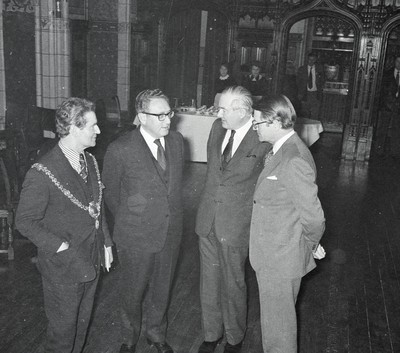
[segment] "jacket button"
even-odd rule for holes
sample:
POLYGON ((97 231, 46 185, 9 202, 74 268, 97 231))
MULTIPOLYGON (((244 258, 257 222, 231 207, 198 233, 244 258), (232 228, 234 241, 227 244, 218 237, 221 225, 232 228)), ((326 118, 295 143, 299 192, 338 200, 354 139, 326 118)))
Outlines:
POLYGON ((256 204, 256 200, 253 200, 253 203, 256 204))

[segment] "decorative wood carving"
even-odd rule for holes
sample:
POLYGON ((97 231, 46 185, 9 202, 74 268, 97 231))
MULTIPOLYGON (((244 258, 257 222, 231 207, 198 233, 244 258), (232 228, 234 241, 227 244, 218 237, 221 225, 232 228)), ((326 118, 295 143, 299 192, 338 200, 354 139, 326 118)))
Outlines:
POLYGON ((20 12, 33 13, 34 11, 34 1, 32 0, 3 0, 3 8, 5 11, 16 12, 20 12))

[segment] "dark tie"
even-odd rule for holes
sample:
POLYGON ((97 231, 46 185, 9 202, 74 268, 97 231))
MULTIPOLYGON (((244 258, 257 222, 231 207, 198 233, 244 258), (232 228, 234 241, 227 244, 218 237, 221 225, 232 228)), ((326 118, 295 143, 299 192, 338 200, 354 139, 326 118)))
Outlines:
POLYGON ((231 130, 231 134, 229 138, 228 142, 222 154, 222 167, 225 169, 227 165, 232 157, 232 150, 234 138, 234 136, 236 132, 235 130, 231 130))
POLYGON ((157 160, 161 168, 165 171, 167 166, 166 160, 165 153, 163 146, 161 144, 160 139, 157 139, 153 142, 158 146, 157 153, 157 160))
POLYGON ((85 182, 87 182, 88 175, 86 163, 83 153, 81 153, 79 157, 80 168, 80 173, 79 173, 81 177, 82 177, 85 182))
POLYGON ((273 149, 271 149, 266 155, 264 158, 264 166, 268 164, 274 154, 273 149))
POLYGON ((312 89, 313 85, 313 78, 312 71, 312 67, 311 67, 309 72, 308 79, 308 88, 311 89, 312 89))

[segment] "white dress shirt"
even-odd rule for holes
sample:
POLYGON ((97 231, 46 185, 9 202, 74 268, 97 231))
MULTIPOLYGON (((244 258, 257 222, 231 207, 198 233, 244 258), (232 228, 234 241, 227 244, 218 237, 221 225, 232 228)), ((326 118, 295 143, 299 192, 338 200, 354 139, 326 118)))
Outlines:
MULTIPOLYGON (((247 123, 240 128, 236 130, 234 137, 232 148, 232 153, 231 155, 233 156, 249 129, 252 128, 252 119, 249 119, 247 123)), ((221 153, 222 154, 225 148, 228 143, 231 133, 232 130, 228 129, 222 144, 221 153)))
POLYGON ((292 130, 290 132, 282 137, 277 141, 276 142, 273 146, 273 153, 276 154, 276 153, 281 147, 295 132, 296 131, 292 130))
POLYGON ((310 72, 311 69, 312 75, 312 88, 310 89, 307 83, 307 90, 310 91, 317 91, 316 82, 316 74, 315 65, 311 66, 308 66, 308 76, 310 72))
MULTIPOLYGON (((154 158, 157 160, 157 155, 158 147, 154 142, 156 139, 152 136, 141 126, 140 127, 140 132, 145 140, 154 158)), ((160 140, 161 144, 165 151, 165 141, 164 137, 161 137, 160 140)))

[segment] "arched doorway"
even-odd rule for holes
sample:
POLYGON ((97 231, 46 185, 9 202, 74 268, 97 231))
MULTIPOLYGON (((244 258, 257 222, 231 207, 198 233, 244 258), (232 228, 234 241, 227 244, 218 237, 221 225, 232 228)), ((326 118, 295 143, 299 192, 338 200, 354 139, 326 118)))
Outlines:
POLYGON ((344 127, 350 117, 350 108, 353 97, 353 84, 359 44, 359 31, 357 25, 343 14, 331 11, 305 11, 287 19, 284 23, 282 33, 282 44, 280 50, 278 66, 279 78, 277 82, 277 92, 287 95, 294 103, 300 116, 305 115, 299 93, 298 80, 296 81, 298 70, 301 66, 306 65, 308 54, 312 53, 317 56, 317 62, 321 68, 323 77, 323 82, 319 96, 318 120, 321 120, 325 131, 343 133, 344 127))
POLYGON ((388 25, 384 33, 384 36, 381 55, 381 63, 380 82, 378 91, 379 93, 376 98, 376 106, 373 125, 375 133, 374 138, 373 151, 379 156, 391 156, 397 159, 400 158, 400 78, 398 73, 400 68, 400 22, 398 18, 388 25))

